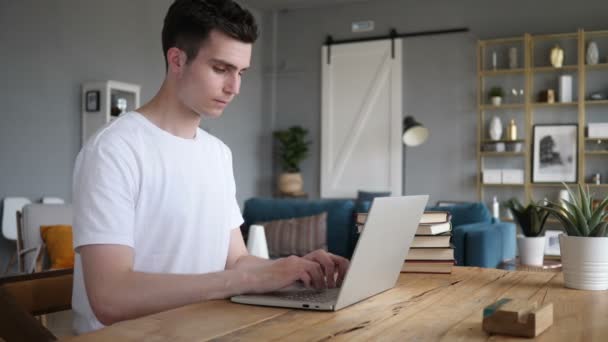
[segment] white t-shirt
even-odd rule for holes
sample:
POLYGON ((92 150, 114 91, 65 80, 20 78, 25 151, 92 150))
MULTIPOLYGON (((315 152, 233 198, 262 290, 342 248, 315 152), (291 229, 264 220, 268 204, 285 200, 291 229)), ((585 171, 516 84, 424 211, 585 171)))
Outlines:
MULTIPOLYGON (((76 159, 73 185, 74 219, 73 224, 74 248, 92 244, 117 244, 134 248, 134 270, 142 272, 185 274, 199 274, 225 270, 231 230, 241 225, 243 221, 235 196, 235 187, 230 149, 218 139, 198 128, 194 139, 186 139, 175 136, 161 129, 136 111, 122 115, 102 129, 86 143, 76 159)), ((76 252, 72 304, 75 316, 74 329, 79 334, 104 327, 92 313, 84 285, 80 255, 76 252)))

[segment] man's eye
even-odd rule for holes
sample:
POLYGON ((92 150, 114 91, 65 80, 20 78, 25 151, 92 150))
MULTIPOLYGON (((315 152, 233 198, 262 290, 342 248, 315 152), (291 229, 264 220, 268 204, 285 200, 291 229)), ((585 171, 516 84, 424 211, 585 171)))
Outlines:
POLYGON ((217 67, 213 67, 213 70, 218 73, 222 73, 226 72, 226 69, 225 68, 217 67))

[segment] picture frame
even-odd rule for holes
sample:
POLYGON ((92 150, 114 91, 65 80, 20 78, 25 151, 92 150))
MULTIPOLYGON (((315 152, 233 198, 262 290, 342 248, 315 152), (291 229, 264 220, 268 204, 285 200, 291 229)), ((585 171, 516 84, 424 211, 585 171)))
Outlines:
POLYGON ((545 247, 544 254, 545 256, 558 257, 561 255, 560 248, 559 239, 559 235, 563 234, 564 232, 560 230, 545 230, 545 247))
POLYGON ((88 112, 96 112, 100 110, 100 91, 96 90, 90 90, 85 93, 85 110, 88 112))
POLYGON ((578 176, 578 124, 538 124, 533 126, 532 183, 576 183, 578 176))

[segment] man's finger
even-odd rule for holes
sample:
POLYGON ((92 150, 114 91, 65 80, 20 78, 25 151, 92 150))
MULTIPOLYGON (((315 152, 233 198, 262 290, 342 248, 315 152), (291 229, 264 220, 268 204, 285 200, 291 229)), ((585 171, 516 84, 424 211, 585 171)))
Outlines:
POLYGON ((324 272, 324 276, 327 283, 328 288, 336 288, 335 275, 335 264, 329 254, 325 252, 319 252, 314 255, 313 259, 321 265, 324 272))
POLYGON ((342 286, 342 283, 347 272, 349 267, 349 261, 345 258, 332 254, 330 254, 330 256, 337 267, 338 269, 337 286, 340 287, 342 286))

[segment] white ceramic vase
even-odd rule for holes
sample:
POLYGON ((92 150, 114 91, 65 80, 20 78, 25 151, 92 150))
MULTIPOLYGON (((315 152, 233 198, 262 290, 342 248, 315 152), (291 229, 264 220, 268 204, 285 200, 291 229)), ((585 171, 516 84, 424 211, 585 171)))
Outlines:
POLYGON ((569 288, 584 290, 608 290, 608 237, 587 237, 567 236, 562 234, 560 237, 560 247, 564 280, 564 285, 569 288))
POLYGON ((588 45, 586 55, 586 61, 588 65, 593 65, 598 64, 599 60, 599 52, 597 44, 593 41, 591 41, 588 45))
POLYGON ((520 263, 524 265, 535 266, 542 266, 544 260, 545 236, 533 237, 527 237, 523 235, 518 235, 517 240, 518 252, 519 250, 520 263))
POLYGON ((493 96, 492 95, 491 100, 492 105, 496 106, 500 106, 502 102, 502 97, 498 96, 493 96))
POLYGON ((503 130, 502 123, 499 117, 495 116, 491 119, 489 127, 489 135, 491 139, 492 140, 496 141, 501 139, 503 130))

